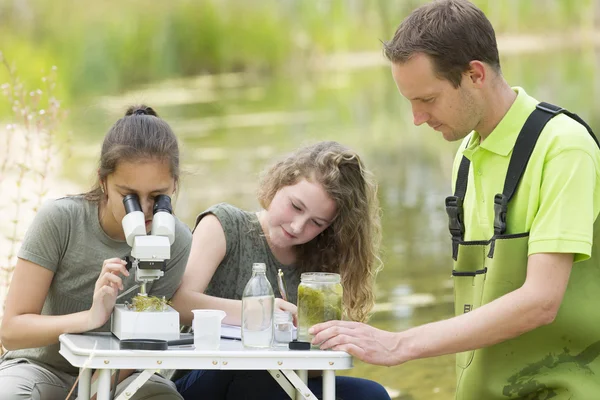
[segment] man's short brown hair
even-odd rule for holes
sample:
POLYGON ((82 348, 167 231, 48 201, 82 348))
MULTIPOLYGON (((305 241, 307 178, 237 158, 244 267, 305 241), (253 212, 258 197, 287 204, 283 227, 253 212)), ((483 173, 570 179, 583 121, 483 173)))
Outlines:
POLYGON ((384 43, 384 54, 392 63, 404 63, 417 53, 424 53, 432 59, 436 75, 451 82, 456 89, 460 86, 462 73, 468 70, 470 61, 476 60, 487 63, 500 73, 500 65, 495 33, 490 22, 482 11, 467 0, 438 0, 415 9, 399 26, 392 40, 384 43))

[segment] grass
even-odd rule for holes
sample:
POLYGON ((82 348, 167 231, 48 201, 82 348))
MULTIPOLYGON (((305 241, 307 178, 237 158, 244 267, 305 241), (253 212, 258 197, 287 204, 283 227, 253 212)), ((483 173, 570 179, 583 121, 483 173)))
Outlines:
MULTIPOLYGON (((9 79, 0 87, 3 95, 10 107, 7 113, 10 122, 0 129, 0 138, 2 142, 0 149, 0 187, 4 200, 0 207, 5 217, 0 234, 3 252, 0 256, 0 318, 3 313, 4 298, 8 289, 17 258, 16 255, 24 233, 24 229, 48 194, 48 176, 53 173, 53 159, 59 151, 57 139, 65 113, 60 103, 54 95, 56 84, 56 69, 51 69, 48 74, 39 80, 39 86, 31 87, 24 83, 15 69, 0 53, 0 63, 9 79)), ((66 149, 64 138, 60 138, 61 147, 66 149)))

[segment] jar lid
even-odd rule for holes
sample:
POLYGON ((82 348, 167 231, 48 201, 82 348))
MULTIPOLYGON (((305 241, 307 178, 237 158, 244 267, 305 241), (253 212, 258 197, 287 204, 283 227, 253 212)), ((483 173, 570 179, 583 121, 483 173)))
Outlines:
POLYGON ((289 342, 288 346, 290 350, 310 350, 311 348, 311 344, 310 342, 306 342, 294 340, 290 342, 289 342))
POLYGON ((337 273, 315 272, 307 272, 301 274, 301 282, 329 283, 339 283, 341 280, 340 275, 337 273))

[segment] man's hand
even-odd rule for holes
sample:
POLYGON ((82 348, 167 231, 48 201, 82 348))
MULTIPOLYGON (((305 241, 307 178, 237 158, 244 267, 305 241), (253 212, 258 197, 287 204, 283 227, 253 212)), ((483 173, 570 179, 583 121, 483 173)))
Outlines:
POLYGON ((398 336, 394 333, 378 329, 362 323, 346 321, 329 321, 314 326, 309 329, 309 333, 315 335, 312 341, 313 344, 320 344, 320 348, 324 350, 329 349, 340 351, 344 351, 356 357, 365 362, 372 364, 388 366, 397 365, 407 361, 398 354, 400 343, 398 336))

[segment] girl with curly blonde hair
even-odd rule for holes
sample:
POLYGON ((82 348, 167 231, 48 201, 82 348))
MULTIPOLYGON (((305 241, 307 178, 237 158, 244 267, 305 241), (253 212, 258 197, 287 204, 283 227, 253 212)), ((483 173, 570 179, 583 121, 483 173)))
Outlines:
MULTIPOLYGON (((335 205, 335 213, 327 227, 313 239, 305 243, 297 244, 287 250, 295 255, 295 266, 299 273, 312 271, 333 272, 340 274, 344 291, 343 303, 346 317, 354 321, 366 321, 375 301, 373 290, 374 279, 382 265, 379 257, 380 233, 380 210, 377 195, 377 187, 374 177, 365 167, 358 154, 336 142, 321 142, 316 145, 300 149, 293 155, 274 165, 263 177, 259 191, 259 202, 264 209, 268 211, 281 188, 297 186, 303 180, 320 186, 335 205)), ((263 210, 262 215, 271 235, 277 236, 277 232, 271 233, 272 227, 268 220, 269 212, 263 210)), ((298 205, 291 200, 289 205, 296 210, 298 205)), ((279 248, 285 249, 285 244, 279 248)))
MULTIPOLYGON (((260 181, 258 199, 263 209, 257 212, 248 212, 228 204, 218 204, 201 213, 197 218, 190 255, 182 283, 173 299, 173 305, 179 311, 183 323, 191 324, 193 308, 220 309, 226 312, 225 323, 241 325, 241 300, 244 288, 251 276, 253 262, 265 262, 268 281, 275 284, 277 271, 281 269, 284 273, 289 291, 288 302, 277 297, 274 308, 296 313, 297 290, 302 272, 334 272, 340 274, 344 291, 344 314, 347 319, 365 322, 374 304, 373 282, 381 264, 378 254, 380 241, 380 212, 375 181, 356 152, 336 142, 327 141, 301 148, 267 170, 260 181)), ((178 389, 185 399, 197 398, 250 399, 253 392, 262 399, 267 392, 270 398, 286 398, 286 394, 266 371, 193 371, 177 381, 178 389)), ((383 386, 374 382, 358 378, 336 377, 336 396, 345 399, 390 399, 383 386)), ((321 393, 321 380, 317 377, 309 379, 309 387, 318 398, 321 393)))

